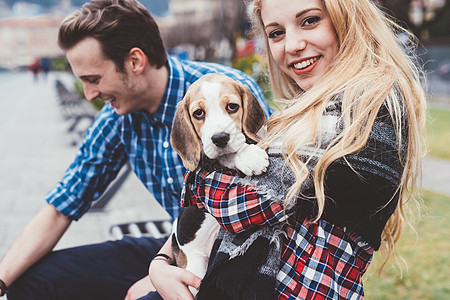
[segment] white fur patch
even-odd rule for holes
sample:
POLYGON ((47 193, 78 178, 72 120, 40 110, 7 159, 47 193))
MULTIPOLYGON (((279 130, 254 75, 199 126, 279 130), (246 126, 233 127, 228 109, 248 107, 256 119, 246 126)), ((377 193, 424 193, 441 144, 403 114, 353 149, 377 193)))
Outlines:
POLYGON ((245 142, 245 137, 238 128, 235 122, 225 110, 220 101, 220 94, 222 87, 222 83, 212 82, 204 82, 201 87, 201 91, 205 99, 206 113, 205 121, 201 130, 201 138, 204 152, 209 158, 214 159, 221 156, 236 152, 245 142), (227 133, 230 137, 228 144, 222 148, 218 147, 212 142, 211 138, 215 135, 221 133, 227 133))
MULTIPOLYGON (((214 217, 207 213, 205 213, 205 218, 199 230, 196 232, 194 240, 184 245, 178 247, 185 253, 187 260, 186 270, 203 279, 207 269, 210 253, 219 230, 220 226, 214 217)), ((190 286, 189 288, 194 297, 198 291, 194 288, 190 286)))
POLYGON ((203 83, 201 87, 201 91, 203 95, 208 102, 208 103, 213 102, 219 103, 217 102, 219 102, 221 87, 222 89, 222 84, 218 82, 211 82, 207 81, 203 83))

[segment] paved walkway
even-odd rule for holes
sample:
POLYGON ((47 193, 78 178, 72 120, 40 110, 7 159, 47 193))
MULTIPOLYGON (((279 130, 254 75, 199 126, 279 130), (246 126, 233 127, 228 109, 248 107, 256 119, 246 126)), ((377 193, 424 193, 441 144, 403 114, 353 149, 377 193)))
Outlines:
MULTIPOLYGON (((44 196, 56 183, 72 160, 77 149, 71 145, 74 137, 67 133, 68 123, 64 121, 59 110, 55 87, 55 78, 67 82, 67 86, 71 86, 71 78, 66 74, 51 73, 47 79, 34 82, 30 73, 19 73, 6 76, 0 73, 0 109, 1 113, 0 124, 0 231, 0 257, 4 254, 7 248, 25 225, 45 203, 44 196)), ((133 174, 128 179, 102 212, 93 212, 86 214, 79 222, 74 222, 56 247, 61 248, 89 243, 101 242, 112 238, 108 231, 111 225, 135 221, 168 218, 167 214, 151 196, 133 174)), ((424 160, 423 188, 450 195, 450 162, 430 158, 424 160)))
MULTIPOLYGON (((67 133, 69 123, 64 120, 60 111, 55 88, 55 78, 67 82, 67 86, 72 86, 71 78, 65 74, 50 73, 48 79, 35 82, 29 73, 19 73, 0 77, 0 187, 0 258, 25 225, 45 203, 44 199, 46 194, 60 179, 76 153, 77 147, 71 146, 75 136, 67 133)), ((150 195, 139 180, 132 173, 102 212, 90 212, 78 221, 74 222, 56 247, 60 248, 104 241, 113 238, 109 231, 111 225, 153 219, 165 219, 169 216, 150 195)))
POLYGON ((426 157, 423 161, 423 169, 422 188, 428 190, 450 196, 450 161, 431 157, 426 157))

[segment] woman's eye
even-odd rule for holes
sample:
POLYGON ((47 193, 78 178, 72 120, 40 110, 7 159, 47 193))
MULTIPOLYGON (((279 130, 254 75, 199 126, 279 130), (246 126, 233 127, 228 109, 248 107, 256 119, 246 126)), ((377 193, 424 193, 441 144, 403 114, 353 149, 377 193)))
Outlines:
POLYGON ((239 105, 234 103, 228 103, 226 107, 226 111, 231 114, 232 113, 234 113, 238 111, 239 109, 239 105))
POLYGON ((268 35, 269 39, 275 39, 284 34, 284 31, 280 30, 273 30, 275 31, 271 31, 268 35))
POLYGON ((193 112, 193 117, 198 120, 204 119, 205 117, 205 113, 202 109, 198 109, 193 112))
POLYGON ((303 25, 309 26, 314 24, 318 22, 320 19, 320 17, 318 16, 311 16, 313 17, 308 17, 303 21, 303 25))

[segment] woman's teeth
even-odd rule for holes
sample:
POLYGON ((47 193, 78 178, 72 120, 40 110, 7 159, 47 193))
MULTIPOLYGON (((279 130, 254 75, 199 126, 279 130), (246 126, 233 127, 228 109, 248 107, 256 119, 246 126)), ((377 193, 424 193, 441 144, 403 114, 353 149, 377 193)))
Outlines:
POLYGON ((296 63, 292 66, 296 69, 303 69, 309 66, 314 63, 314 62, 318 60, 319 57, 315 57, 298 63, 296 63))

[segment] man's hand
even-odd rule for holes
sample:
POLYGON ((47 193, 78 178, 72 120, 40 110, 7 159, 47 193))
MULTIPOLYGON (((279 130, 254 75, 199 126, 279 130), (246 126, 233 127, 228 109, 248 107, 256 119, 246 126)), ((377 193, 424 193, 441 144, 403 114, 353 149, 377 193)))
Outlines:
POLYGON ((9 286, 32 265, 52 250, 71 223, 71 220, 58 211, 53 205, 47 203, 38 213, 25 227, 17 238, 13 243, 5 255, 0 261, 0 278, 9 286))
POLYGON ((191 286, 198 289, 202 280, 190 272, 178 267, 170 265, 165 261, 161 260, 154 260, 150 265, 149 272, 151 281, 158 292, 163 299, 179 299, 194 300, 193 296, 187 286, 191 286))
POLYGON ((124 300, 133 300, 138 299, 146 295, 152 291, 156 290, 152 284, 148 275, 132 285, 127 292, 126 296, 124 300))

